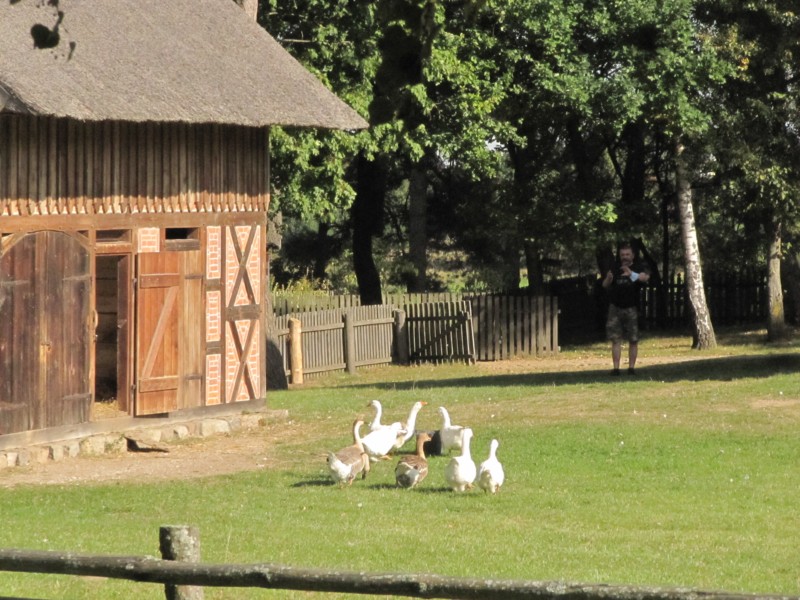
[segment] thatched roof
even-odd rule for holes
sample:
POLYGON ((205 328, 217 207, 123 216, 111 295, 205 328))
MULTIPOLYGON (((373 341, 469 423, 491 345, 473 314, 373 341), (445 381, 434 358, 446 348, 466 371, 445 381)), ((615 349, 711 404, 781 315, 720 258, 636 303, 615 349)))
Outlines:
POLYGON ((154 121, 239 124, 249 126, 279 125, 355 129, 366 127, 366 122, 315 78, 231 0, 65 0, 44 2, 40 0, 0 0, 0 110, 83 120, 154 121), (64 14, 57 29, 60 39, 58 45, 49 49, 35 48, 32 27, 39 24, 53 30, 58 20, 57 10, 64 14))

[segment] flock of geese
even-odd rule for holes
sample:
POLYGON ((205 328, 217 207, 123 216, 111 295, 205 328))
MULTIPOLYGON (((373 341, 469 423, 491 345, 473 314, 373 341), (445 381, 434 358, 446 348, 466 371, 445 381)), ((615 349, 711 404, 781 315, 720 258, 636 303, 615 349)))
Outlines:
POLYGON ((395 468, 395 479, 398 486, 412 489, 427 477, 429 470, 428 456, 448 454, 452 451, 460 452, 445 465, 444 476, 447 485, 454 491, 463 492, 473 488, 476 483, 482 489, 493 494, 499 490, 505 479, 503 466, 496 457, 499 443, 495 438, 491 440, 488 458, 477 466, 471 456, 470 445, 473 435, 472 428, 452 424, 449 413, 443 406, 438 409, 442 419, 442 427, 434 432, 415 431, 417 415, 427 402, 417 401, 412 407, 406 421, 382 424, 383 409, 379 400, 373 400, 367 405, 375 410, 375 415, 369 426, 369 431, 362 437, 360 432, 365 420, 359 418, 354 421, 352 429, 353 444, 334 452, 327 452, 327 463, 332 479, 340 485, 350 485, 360 473, 362 479, 366 478, 372 464, 382 460, 391 460, 390 453, 401 448, 416 434, 416 452, 400 458, 395 468))

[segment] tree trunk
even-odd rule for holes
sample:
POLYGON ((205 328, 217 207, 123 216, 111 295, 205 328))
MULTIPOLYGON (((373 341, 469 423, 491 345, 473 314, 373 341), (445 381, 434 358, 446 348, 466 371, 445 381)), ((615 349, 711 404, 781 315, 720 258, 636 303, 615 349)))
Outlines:
POLYGON ((768 321, 767 325, 768 337, 769 341, 776 341, 787 338, 788 330, 785 320, 781 273, 782 238, 781 234, 782 226, 781 222, 772 222, 772 234, 769 242, 768 255, 768 276, 767 280, 768 296, 768 321))
POLYGON ((537 244, 531 241, 525 241, 523 245, 528 279, 528 287, 529 293, 538 294, 542 294, 544 286, 544 272, 541 257, 541 252, 537 244))
POLYGON ((675 173, 678 205, 681 228, 681 235, 685 258, 686 282, 690 307, 692 312, 694 331, 692 347, 696 349, 710 349, 716 346, 715 334, 706 302, 698 241, 692 202, 692 194, 685 167, 683 154, 684 148, 679 138, 675 142, 675 173))
POLYGON ((322 222, 318 224, 313 251, 313 265, 312 276, 315 281, 324 281, 326 277, 326 273, 329 262, 331 258, 331 243, 329 235, 330 229, 330 225, 326 223, 322 222))
POLYGON ((509 291, 518 290, 520 286, 521 279, 520 270, 520 261, 521 253, 520 248, 513 240, 508 240, 503 251, 505 258, 503 262, 507 266, 503 275, 503 281, 504 289, 509 291))
POLYGON ((427 200, 428 182, 427 173, 423 161, 412 168, 409 179, 409 256, 415 272, 408 285, 407 292, 425 292, 427 288, 427 248, 428 244, 427 227, 427 200))
POLYGON ((660 327, 664 328, 667 324, 668 286, 671 279, 671 275, 670 271, 671 267, 669 259, 670 251, 669 222, 670 224, 669 213, 670 202, 668 198, 664 198, 661 203, 662 250, 662 268, 661 266, 662 280, 657 292, 657 322, 660 327))
POLYGON ((380 234, 382 228, 386 181, 386 171, 379 159, 367 160, 362 151, 357 160, 356 196, 351 209, 353 236, 353 254, 354 270, 358 283, 361 305, 375 305, 382 303, 382 294, 380 276, 373 257, 373 237, 380 234))

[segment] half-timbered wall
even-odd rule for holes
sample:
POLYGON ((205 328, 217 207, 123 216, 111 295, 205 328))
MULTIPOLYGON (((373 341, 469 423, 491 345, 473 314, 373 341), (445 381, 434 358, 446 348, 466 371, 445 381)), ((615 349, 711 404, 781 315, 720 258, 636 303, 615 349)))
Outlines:
MULTIPOLYGON (((83 241, 92 288, 76 323, 94 322, 98 328, 104 293, 119 305, 106 310, 120 327, 118 358, 122 371, 119 382, 119 409, 133 416, 265 398, 263 287, 266 270, 266 213, 269 201, 268 130, 216 125, 93 123, 0 114, 0 259, 11 265, 23 264, 12 253, 16 245, 42 239, 38 232, 60 232, 83 241), (115 292, 102 292, 94 283, 110 275, 96 276, 96 256, 117 257, 108 264, 119 274, 121 285, 115 292)), ((0 434, 86 421, 89 417, 85 402, 67 417, 34 418, 41 403, 52 401, 40 395, 29 400, 29 416, 19 409, 0 416, 0 434)), ((43 370, 35 352, 50 347, 31 336, 31 356, 13 356, 8 352, 10 339, 21 348, 19 331, 0 329, 0 365, 5 383, 43 370)), ((11 310, 10 291, 28 289, 16 282, 21 276, 0 273, 0 297, 11 310)), ((0 407, 15 394, 0 385, 0 407)), ((104 371, 113 371, 113 356, 104 356, 104 371)), ((92 349, 80 360, 93 362, 97 353, 92 349)), ((61 396, 48 415, 61 408, 61 396)))

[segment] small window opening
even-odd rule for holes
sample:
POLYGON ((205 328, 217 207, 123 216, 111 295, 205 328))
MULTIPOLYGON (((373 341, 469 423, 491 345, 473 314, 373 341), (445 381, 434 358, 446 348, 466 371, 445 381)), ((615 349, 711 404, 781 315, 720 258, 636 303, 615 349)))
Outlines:
POLYGON ((96 235, 96 240, 101 243, 118 242, 123 242, 130 241, 131 236, 130 234, 130 230, 124 229, 119 230, 97 230, 96 235))
POLYGON ((199 230, 196 228, 165 228, 165 240, 182 240, 199 239, 199 230))
POLYGON ((164 231, 165 242, 164 243, 165 249, 173 251, 191 251, 200 249, 200 230, 197 228, 166 228, 164 231))

